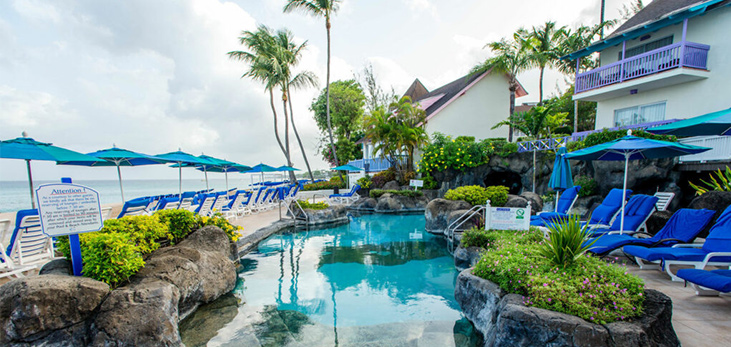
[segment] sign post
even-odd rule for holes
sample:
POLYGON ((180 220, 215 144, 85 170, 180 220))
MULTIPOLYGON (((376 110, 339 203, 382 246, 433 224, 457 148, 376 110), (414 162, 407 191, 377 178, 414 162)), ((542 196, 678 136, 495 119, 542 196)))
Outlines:
POLYGON ((488 200, 486 204, 485 217, 485 230, 529 230, 530 225, 531 205, 529 200, 527 207, 523 208, 493 207, 490 206, 490 201, 488 200))
POLYGON ((413 179, 411 180, 410 181, 410 186, 414 187, 416 191, 417 189, 418 191, 418 187, 423 187, 424 180, 419 180, 413 179))
POLYGON ((73 270, 75 276, 81 276, 82 266, 79 233, 98 231, 102 229, 103 223, 98 192, 91 188, 71 183, 71 179, 63 179, 61 184, 47 184, 39 186, 36 190, 37 205, 43 233, 51 237, 55 237, 68 235, 69 239, 73 270))

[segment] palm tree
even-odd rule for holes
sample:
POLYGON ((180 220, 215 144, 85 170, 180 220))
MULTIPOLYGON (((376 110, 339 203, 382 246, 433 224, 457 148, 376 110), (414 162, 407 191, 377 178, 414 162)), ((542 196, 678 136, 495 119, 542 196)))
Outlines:
POLYGON ((340 165, 337 155, 333 135, 330 114, 330 77, 331 43, 330 28, 331 30, 331 15, 338 10, 341 0, 289 0, 284 8, 284 12, 291 12, 295 10, 299 10, 317 17, 324 17, 327 36, 327 62, 326 85, 326 115, 328 128, 329 138, 331 149, 334 155, 336 167, 340 165))
POLYGON ((540 68, 539 83, 539 106, 543 101, 543 81, 545 68, 554 66, 559 59, 558 46, 565 27, 556 28, 555 22, 548 21, 541 27, 533 27, 531 32, 527 33, 527 37, 524 38, 530 51, 530 58, 531 62, 540 68))
MULTIPOLYGON (((509 117, 513 116, 515 109, 515 94, 519 84, 517 80, 517 75, 530 67, 530 60, 525 47, 517 42, 517 34, 512 42, 504 39, 500 41, 490 43, 486 45, 497 55, 476 66, 471 70, 471 74, 480 74, 492 70, 493 72, 506 74, 508 79, 508 89, 510 94, 509 117)), ((510 126, 508 138, 508 142, 512 142, 513 132, 510 126)))

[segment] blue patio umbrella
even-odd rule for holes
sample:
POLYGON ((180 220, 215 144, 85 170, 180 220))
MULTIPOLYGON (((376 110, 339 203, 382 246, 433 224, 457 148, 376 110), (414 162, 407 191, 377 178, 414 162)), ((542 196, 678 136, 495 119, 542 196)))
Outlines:
POLYGON ((711 113, 652 128, 646 130, 656 134, 661 134, 681 136, 699 136, 722 135, 731 135, 731 108, 711 113))
POLYGON ((208 160, 215 164, 211 166, 207 165, 200 165, 198 170, 203 170, 206 176, 207 189, 208 185, 207 172, 222 172, 225 174, 226 184, 226 191, 228 191, 228 172, 243 172, 247 171, 251 169, 251 167, 222 159, 217 158, 201 154, 200 158, 208 160))
POLYGON ((193 166, 198 165, 215 165, 211 161, 201 158, 195 156, 191 154, 183 152, 179 149, 178 151, 153 156, 154 159, 158 159, 162 160, 166 162, 178 164, 173 166, 179 168, 179 197, 182 198, 182 167, 188 164, 193 166))
POLYGON ((277 168, 277 171, 282 172, 297 171, 301 171, 301 170, 288 166, 284 165, 277 168))
POLYGON ((571 169, 569 161, 566 157, 567 152, 566 147, 560 147, 557 151, 551 176, 549 181, 548 186, 556 191, 556 209, 558 205, 558 192, 570 188, 574 186, 572 178, 571 169))
POLYGON ((364 170, 360 168, 352 165, 347 164, 332 168, 331 170, 344 171, 362 171, 364 170))
POLYGON ((628 130, 628 135, 619 139, 566 154, 566 158, 580 160, 590 160, 625 161, 623 188, 623 195, 621 213, 620 234, 623 230, 624 222, 624 210, 626 202, 627 176, 629 160, 647 159, 666 158, 699 153, 709 150, 711 148, 697 146, 687 145, 679 143, 655 140, 636 137, 631 135, 631 130, 628 130))
MULTIPOLYGON (((276 172, 279 170, 278 169, 268 165, 261 163, 251 168, 252 169, 243 173, 261 173, 261 181, 263 184, 264 178, 264 172, 276 172)), ((253 182, 253 177, 252 180, 253 182)))
POLYGON ((124 196, 120 166, 136 166, 161 164, 165 162, 163 160, 155 159, 152 156, 119 148, 113 145, 113 147, 86 154, 96 158, 103 159, 103 161, 89 162, 91 161, 65 161, 57 163, 63 165, 98 166, 116 166, 118 174, 118 177, 122 201, 126 201, 124 196))
POLYGON ((29 184, 32 208, 36 209, 34 196, 31 164, 31 160, 55 161, 76 161, 99 162, 104 160, 93 157, 77 152, 55 146, 50 143, 44 143, 36 141, 34 139, 27 137, 27 133, 23 132, 23 136, 12 140, 0 141, 0 158, 15 159, 21 159, 26 160, 29 184))

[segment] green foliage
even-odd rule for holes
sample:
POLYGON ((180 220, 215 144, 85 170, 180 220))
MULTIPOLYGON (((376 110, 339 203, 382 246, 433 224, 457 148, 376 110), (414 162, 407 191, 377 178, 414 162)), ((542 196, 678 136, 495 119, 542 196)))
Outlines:
POLYGON ((701 188, 700 184, 697 185, 691 182, 688 182, 692 188, 696 190, 696 195, 701 195, 709 191, 731 191, 731 169, 727 166, 725 171, 723 173, 720 169, 716 172, 710 174, 710 182, 705 181, 701 179, 701 183, 706 186, 702 187, 701 188))
POLYGON ((304 209, 322 210, 328 208, 329 206, 326 202, 321 202, 311 203, 306 200, 298 200, 299 205, 304 209))
POLYGON ((129 216, 117 219, 109 219, 104 222, 104 226, 101 232, 106 233, 124 233, 129 235, 131 242, 137 246, 137 251, 143 254, 147 254, 159 248, 160 244, 156 241, 162 239, 174 240, 174 236, 170 233, 167 225, 160 222, 159 218, 152 216, 142 216, 129 216))
MULTIPOLYGON (((359 159, 363 157, 362 149, 360 145, 355 144, 355 142, 349 139, 340 138, 335 142, 335 147, 339 161, 339 162, 344 163, 352 160, 359 159)), ((332 153, 332 147, 328 145, 324 145, 321 153, 323 157, 326 161, 332 165, 335 165, 335 158, 332 153)))
POLYGON ((194 213, 190 211, 182 209, 172 209, 168 210, 162 210, 158 211, 154 214, 162 224, 166 225, 169 232, 172 236, 172 240, 173 244, 179 242, 198 227, 198 224, 194 213))
POLYGON ((357 180, 357 184, 361 186, 361 188, 366 189, 367 189, 371 188, 372 182, 371 176, 366 174, 365 176, 360 178, 357 180))
POLYGON ((381 188, 388 182, 396 180, 396 171, 392 168, 376 173, 372 178, 372 188, 381 188))
POLYGON ((552 105, 546 106, 536 106, 525 112, 515 113, 506 120, 496 124, 492 129, 502 126, 511 126, 529 136, 536 139, 541 138, 546 138, 550 137, 560 129, 566 126, 568 122, 568 114, 564 112, 555 112, 552 105))
POLYGON ((453 189, 451 189, 445 194, 444 198, 450 200, 462 200, 474 205, 484 205, 488 199, 490 201, 492 206, 503 206, 507 202, 508 188, 503 186, 491 186, 486 188, 478 186, 464 186, 453 189))
POLYGON ((438 189, 439 187, 437 181, 430 175, 427 174, 422 178, 424 182, 424 189, 438 189))
MULTIPOLYGON (((572 85, 562 95, 545 100, 544 101, 543 105, 547 107, 551 107, 555 112, 566 113, 568 127, 559 130, 563 133, 567 132, 569 133, 573 131, 574 111, 574 102, 572 98, 574 94, 574 89, 572 85)), ((577 127, 578 131, 584 131, 593 130, 595 125, 596 110, 597 104, 596 102, 580 101, 578 103, 579 114, 577 127)))
MULTIPOLYGON (((612 130, 604 129, 602 131, 590 134, 585 137, 583 141, 583 148, 585 148, 619 139, 627 135, 627 130, 612 130)), ((641 130, 633 130, 631 135, 638 137, 657 140, 673 142, 677 142, 677 137, 670 135, 657 135, 641 130)))
POLYGON ((335 187, 341 188, 345 188, 345 184, 343 183, 338 179, 337 181, 326 181, 308 184, 304 185, 303 188, 304 191, 327 190, 337 188, 335 187))
POLYGON ((452 169, 461 171, 487 163, 489 159, 488 154, 489 147, 486 143, 482 142, 477 143, 473 141, 467 141, 472 138, 464 137, 460 137, 460 141, 451 138, 440 133, 434 133, 432 142, 424 148, 421 160, 418 165, 419 171, 423 175, 427 175, 433 172, 443 171, 448 169, 452 169))
POLYGON ((526 305, 574 315, 598 324, 604 324, 616 321, 625 321, 640 316, 642 312, 644 286, 642 280, 632 275, 627 274, 625 269, 590 256, 582 256, 564 268, 551 264, 548 259, 538 254, 541 244, 545 242, 541 233, 533 230, 527 232, 515 231, 489 231, 485 237, 494 237, 473 271, 475 275, 494 282, 507 292, 523 295, 526 305))
POLYGON ((196 218, 199 228, 212 225, 217 227, 223 230, 232 242, 236 242, 241 235, 239 231, 244 229, 242 227, 233 225, 224 217, 219 213, 215 213, 212 217, 198 215, 196 218))
POLYGON ((145 265, 142 255, 139 251, 139 247, 135 245, 127 233, 97 233, 80 234, 81 249, 84 266, 82 271, 83 275, 106 283, 113 289, 125 281, 145 265))
MULTIPOLYGON (((361 128, 365 104, 365 95, 359 83, 352 79, 350 80, 341 80, 330 83, 330 112, 331 122, 333 129, 333 135, 338 139, 352 140, 351 135, 361 128)), ((314 117, 319 129, 323 135, 327 134, 326 99, 326 89, 323 89, 310 106, 310 110, 314 112, 314 117)), ((345 162, 345 160, 339 157, 341 161, 345 162)))
POLYGON ((409 197, 419 197, 423 196, 423 191, 401 190, 388 190, 374 189, 370 191, 370 197, 376 199, 387 193, 395 195, 399 195, 409 197))
POLYGON ((548 240, 540 245, 538 249, 539 254, 547 259, 552 265, 564 267, 570 265, 586 253, 596 240, 589 242, 591 233, 588 229, 588 225, 581 226, 581 221, 579 217, 574 215, 555 223, 550 223, 546 226, 549 229, 548 240))
POLYGON ((464 232, 462 236, 461 243, 462 247, 472 247, 489 248, 492 243, 494 243, 497 238, 495 234, 489 231, 483 230, 479 228, 473 228, 464 232))
POLYGON ((578 176, 573 183, 577 186, 581 186, 581 189, 578 194, 579 197, 584 197, 593 195, 597 194, 598 185, 595 179, 591 177, 587 176, 578 176))

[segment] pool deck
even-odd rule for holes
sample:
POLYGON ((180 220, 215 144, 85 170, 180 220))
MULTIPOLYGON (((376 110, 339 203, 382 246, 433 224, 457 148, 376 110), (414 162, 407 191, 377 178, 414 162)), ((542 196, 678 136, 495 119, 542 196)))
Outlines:
MULTIPOLYGON (((626 266, 629 272, 636 275, 644 280, 647 288, 658 290, 669 296, 673 303, 673 326, 683 346, 700 347, 715 347, 731 345, 731 295, 724 295, 712 297, 705 297, 697 296, 691 286, 685 287, 683 282, 672 282, 665 273, 655 270, 640 270, 635 264, 621 265, 626 266)), ((273 209, 231 220, 232 224, 244 227, 242 235, 248 235, 279 221, 279 210, 273 209)), ((7 278, 0 279, 0 284, 7 282, 7 278)), ((282 215, 286 215, 286 208, 283 207, 282 215)))

